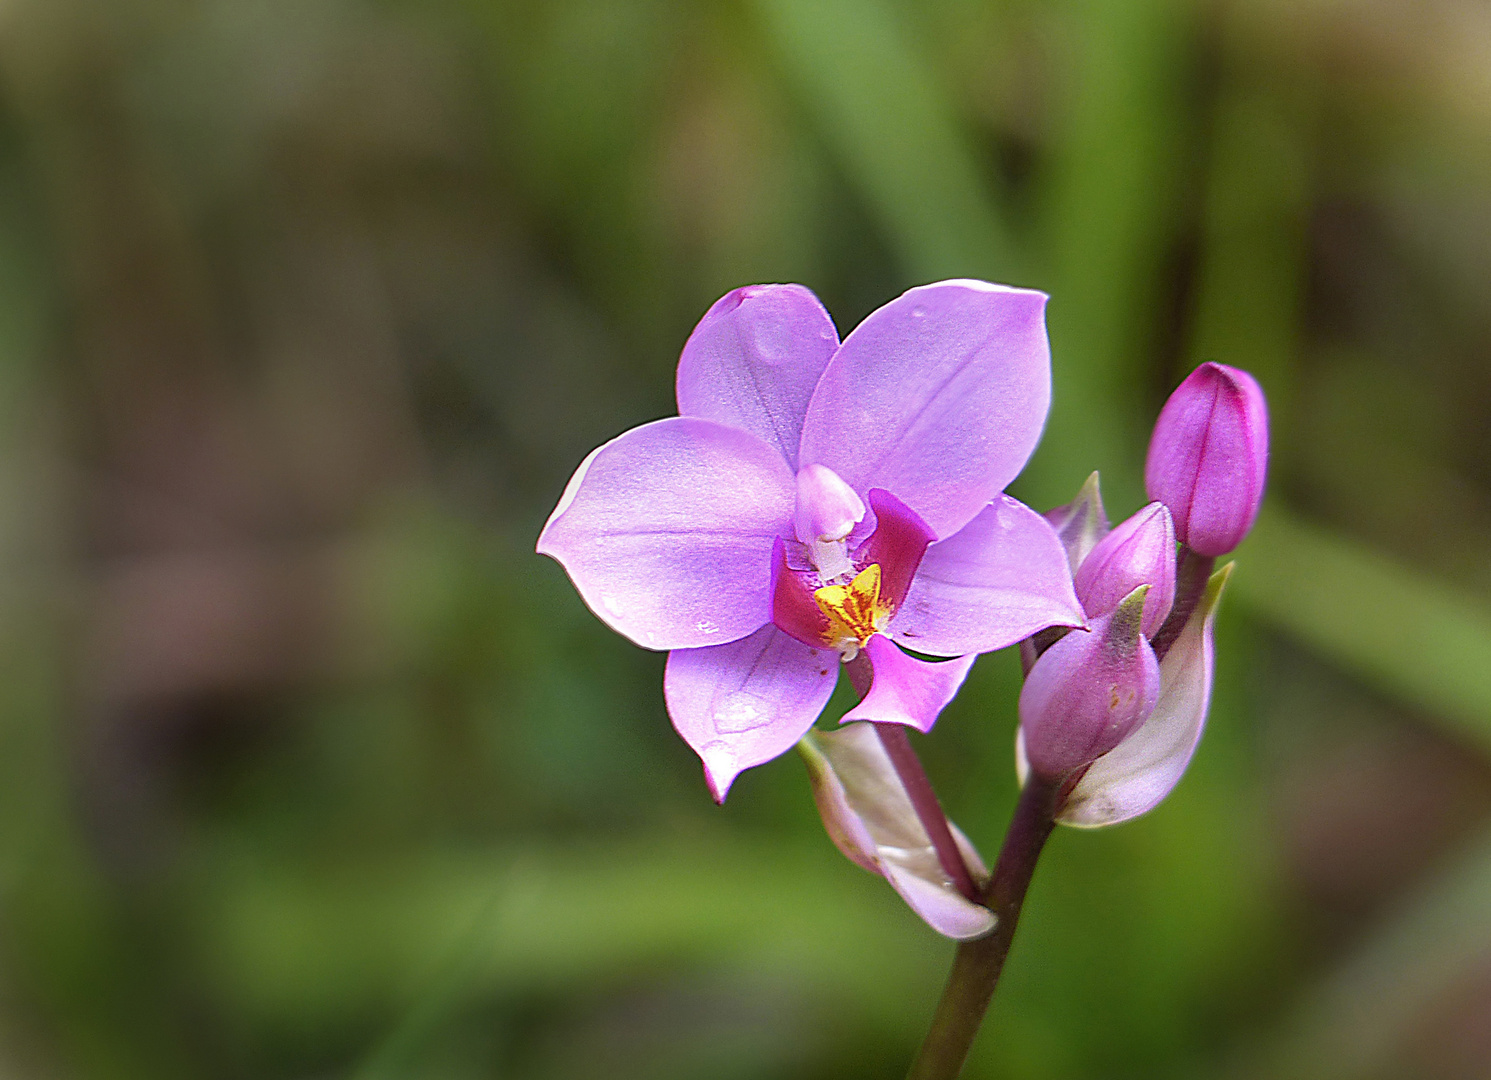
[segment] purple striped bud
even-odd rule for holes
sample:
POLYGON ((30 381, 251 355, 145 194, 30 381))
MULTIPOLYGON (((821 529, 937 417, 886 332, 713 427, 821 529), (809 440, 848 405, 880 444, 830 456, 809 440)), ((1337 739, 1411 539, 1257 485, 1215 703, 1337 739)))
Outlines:
POLYGON ((1173 515, 1177 538, 1201 555, 1218 556, 1235 549, 1252 526, 1262 500, 1268 453, 1268 424, 1265 398, 1256 381, 1247 372, 1214 362, 1201 364, 1177 387, 1162 410, 1153 432, 1146 463, 1145 478, 1149 496, 1166 504, 1173 515))
POLYGON ((1151 586, 1144 600, 1142 632, 1146 638, 1152 637, 1170 612, 1175 597, 1177 550, 1171 514, 1163 503, 1153 502, 1111 530, 1089 553, 1074 575, 1075 589, 1088 617, 1093 618, 1110 613, 1141 584, 1151 586))
POLYGON ((1092 620, 1089 631, 1074 630, 1044 652, 1028 674, 1019 701, 1020 724, 1029 765, 1038 775, 1056 781, 1112 750, 1150 715, 1158 699, 1160 678, 1156 658, 1141 629, 1147 585, 1138 587, 1111 614, 1092 620))

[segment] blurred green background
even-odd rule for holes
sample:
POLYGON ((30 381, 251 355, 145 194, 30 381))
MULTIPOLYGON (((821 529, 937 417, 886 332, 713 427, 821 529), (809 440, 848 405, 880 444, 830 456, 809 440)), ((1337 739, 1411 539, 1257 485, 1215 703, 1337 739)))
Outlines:
MULTIPOLYGON (((952 275, 985 277, 1048 290, 1056 398, 1044 445, 1013 491, 1041 508, 1065 501, 1096 467, 1115 519, 1138 507, 1145 432, 1169 388, 1201 358, 1251 368, 1271 395, 1276 430, 1269 503, 1224 604, 1213 720, 1189 776, 1160 810, 1123 828, 1053 838, 970 1077, 1354 1080, 1491 1078, 1491 65, 1491 9, 1473 0, 529 0, 3 0, 0 30, 0 1077, 53 1078, 659 1078, 898 1078, 927 1022, 952 949, 828 843, 794 757, 747 773, 719 809, 662 710, 661 661, 606 631, 532 542, 582 454, 626 427, 672 412, 672 370, 685 335, 715 297, 741 283, 800 280, 818 291, 844 330, 907 286, 952 275)), ((992 655, 920 748, 954 818, 992 855, 1013 802, 1014 658, 992 655)))

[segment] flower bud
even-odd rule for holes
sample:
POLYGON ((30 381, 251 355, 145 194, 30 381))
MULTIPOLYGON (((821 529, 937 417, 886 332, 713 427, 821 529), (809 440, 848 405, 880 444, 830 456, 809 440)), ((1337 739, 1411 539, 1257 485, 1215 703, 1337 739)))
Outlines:
POLYGON ((1067 552, 1071 570, 1075 574, 1087 556, 1109 531, 1110 527, 1101 499, 1098 472, 1094 471, 1088 478, 1072 503, 1048 511, 1044 516, 1051 523, 1067 552))
POLYGON ((1268 450, 1267 408, 1262 390, 1248 372, 1209 361, 1198 367, 1178 386, 1162 410, 1153 433, 1146 462, 1145 479, 1149 496, 1166 504, 1173 515, 1176 537, 1201 555, 1218 556, 1235 549, 1252 526, 1263 496, 1268 450))
POLYGON ((1141 584, 1151 586, 1144 600, 1142 632, 1146 638, 1152 637, 1170 612, 1175 596, 1177 551, 1171 514, 1162 502, 1153 502, 1117 526, 1092 549, 1075 574, 1074 583, 1077 594, 1090 619, 1110 613, 1141 584))
POLYGON ((1092 620, 1089 631, 1073 630, 1043 653, 1028 675, 1019 700, 1020 724, 1029 765, 1040 776, 1057 781, 1113 749, 1153 711, 1159 692, 1159 668, 1152 649, 1141 631, 1147 585, 1138 587, 1111 614, 1092 620))

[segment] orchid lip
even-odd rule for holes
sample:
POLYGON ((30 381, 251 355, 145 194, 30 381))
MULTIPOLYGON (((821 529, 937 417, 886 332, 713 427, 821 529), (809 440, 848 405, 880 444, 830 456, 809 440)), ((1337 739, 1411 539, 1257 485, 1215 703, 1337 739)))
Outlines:
POLYGON ((872 636, 881 630, 891 613, 881 599, 882 572, 879 563, 872 563, 859 572, 849 585, 829 584, 814 591, 813 598, 828 621, 828 643, 838 650, 846 661, 854 659, 872 636))
MULTIPOLYGON (((872 488, 866 500, 873 515, 873 530, 856 544, 853 531, 845 540, 834 542, 843 546, 842 563, 825 565, 814 545, 778 537, 773 555, 771 592, 773 597, 772 620, 780 629, 812 648, 833 648, 847 661, 855 658, 874 634, 884 631, 904 598, 927 547, 935 537, 916 514, 888 492, 872 488)), ((804 487, 799 479, 799 508, 804 487)))

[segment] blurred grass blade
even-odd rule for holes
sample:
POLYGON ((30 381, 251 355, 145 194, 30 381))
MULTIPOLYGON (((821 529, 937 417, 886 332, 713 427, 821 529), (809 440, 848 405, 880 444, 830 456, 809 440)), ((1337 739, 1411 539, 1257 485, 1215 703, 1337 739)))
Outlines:
POLYGON ((1069 28, 1070 45, 1062 61, 1066 100, 1058 101, 1056 140, 1041 203, 1041 236, 1050 254, 1050 326, 1056 391, 1045 438, 1019 488, 1022 497, 1041 506, 1068 501, 1092 468, 1101 468, 1104 493, 1111 506, 1122 508, 1143 502, 1139 475, 1145 425, 1139 418, 1149 403, 1141 399, 1162 304, 1160 285, 1166 252, 1185 224, 1181 174, 1186 165, 1185 80, 1192 8, 1175 0, 1080 0, 1069 28))
POLYGON ((982 171, 948 97, 930 67, 907 46, 908 35, 896 24, 896 13, 881 0, 755 0, 755 5, 791 79, 827 140, 881 223, 908 276, 920 281, 956 276, 978 276, 1010 281, 1021 276, 1014 250, 982 171))
POLYGON ((1261 1052, 1261 1059, 1236 1063, 1231 1075, 1289 1080, 1362 1080, 1389 1075, 1408 1075, 1392 1071, 1393 1054, 1418 1033, 1436 1006, 1488 961, 1491 927, 1491 831, 1486 831, 1447 869, 1366 940, 1367 944, 1295 1010, 1287 1032, 1261 1052))
POLYGON ((1491 752, 1491 615, 1450 588, 1354 543, 1297 520, 1274 505, 1264 511, 1251 537, 1240 550, 1237 595, 1249 608, 1379 689, 1444 720, 1452 731, 1484 751, 1491 752))
POLYGON ((502 994, 572 993, 641 971, 703 963, 804 989, 805 999, 839 1001, 891 1036, 908 1042, 917 1036, 926 1014, 905 1004, 933 1000, 943 960, 938 938, 912 915, 887 886, 838 858, 826 841, 749 843, 719 829, 685 841, 652 837, 601 845, 555 845, 504 855, 439 856, 389 869, 368 863, 310 867, 268 863, 222 866, 200 930, 214 980, 239 1010, 270 1030, 353 1011, 384 1011, 390 999, 411 1003, 384 1042, 362 1063, 358 1079, 402 1075, 425 1054, 442 1024, 472 1001, 502 994), (470 928, 452 946, 451 926, 470 928))
POLYGON ((1306 229, 1310 198, 1311 145, 1307 137, 1309 118, 1289 101, 1234 81, 1224 87, 1217 107, 1205 204, 1195 319, 1186 370, 1198 361, 1213 360, 1244 367, 1257 377, 1268 396, 1275 464, 1283 448, 1291 444, 1292 369, 1298 344, 1308 240, 1306 229))
POLYGON ((439 959, 426 983, 419 989, 402 1018, 379 1040, 352 1074, 352 1080, 398 1080, 418 1073, 420 1059, 443 1027, 464 1006, 479 975, 483 945, 499 936, 507 922, 522 913, 531 897, 531 872, 520 862, 514 866, 439 959))

